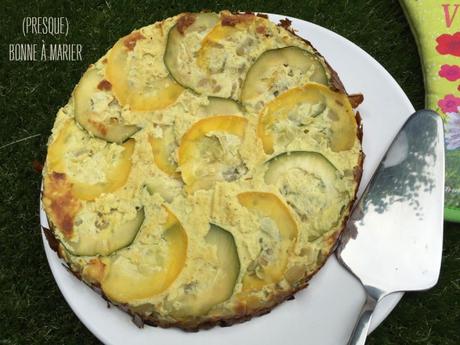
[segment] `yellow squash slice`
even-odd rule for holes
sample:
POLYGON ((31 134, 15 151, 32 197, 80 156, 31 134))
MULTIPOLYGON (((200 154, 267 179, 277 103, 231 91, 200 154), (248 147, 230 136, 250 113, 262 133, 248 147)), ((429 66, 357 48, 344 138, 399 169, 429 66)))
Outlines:
POLYGON ((347 96, 341 93, 333 91, 326 86, 318 84, 312 83, 304 86, 291 89, 283 93, 268 104, 262 111, 259 118, 257 133, 262 141, 264 150, 268 155, 274 152, 273 144, 275 139, 273 136, 273 129, 280 121, 290 121, 291 125, 296 126, 303 126, 308 130, 308 125, 316 119, 326 114, 330 124, 331 135, 330 136, 330 145, 332 150, 336 152, 349 150, 357 139, 356 133, 357 127, 353 111, 347 96))
MULTIPOLYGON (((259 23, 264 26, 264 19, 263 19, 252 14, 238 14, 234 15, 225 15, 221 16, 220 20, 204 38, 201 45, 200 49, 197 54, 197 65, 206 70, 210 70, 210 65, 212 65, 212 60, 216 58, 215 55, 216 51, 215 48, 224 41, 235 39, 233 36, 243 32, 248 33, 250 25, 255 26, 259 23)), ((242 51, 240 54, 245 52, 242 51)))
MULTIPOLYGON (((132 138, 122 145, 124 149, 119 159, 112 164, 105 173, 106 181, 95 184, 88 184, 71 178, 73 193, 78 199, 85 200, 93 200, 101 194, 112 192, 123 186, 127 181, 131 168, 131 157, 134 150, 135 142, 132 138)), ((48 172, 66 173, 65 156, 72 148, 68 146, 73 133, 80 131, 73 121, 69 121, 63 127, 57 137, 50 145, 48 149, 47 164, 47 168, 48 172)))
POLYGON ((245 167, 239 155, 238 149, 243 139, 247 123, 245 118, 237 116, 213 116, 201 120, 197 122, 183 135, 179 149, 179 164, 183 181, 188 185, 198 189, 208 189, 217 181, 232 181, 240 177, 245 171, 245 167))
POLYGON ((180 173, 177 171, 178 167, 176 162, 172 158, 172 156, 176 147, 173 127, 170 126, 162 128, 163 134, 161 138, 157 138, 153 136, 149 136, 149 141, 152 149, 154 161, 158 168, 169 176, 176 178, 180 178, 180 173))
POLYGON ((278 231, 277 235, 278 239, 274 242, 276 247, 270 247, 262 248, 260 255, 250 266, 247 273, 243 279, 243 291, 257 290, 268 284, 279 282, 283 278, 288 262, 289 255, 291 254, 296 240, 298 231, 296 223, 287 206, 274 194, 263 192, 245 192, 238 195, 239 202, 251 212, 255 213, 261 221, 261 225, 266 224, 274 223, 278 231))
POLYGON ((132 111, 153 111, 165 108, 175 102, 184 89, 169 76, 164 78, 156 79, 147 73, 142 73, 140 68, 136 69, 135 66, 137 60, 129 58, 130 52, 136 47, 131 42, 144 39, 140 32, 136 32, 119 40, 109 52, 106 70, 107 77, 112 85, 113 91, 121 105, 129 105, 132 111), (136 77, 129 78, 134 73, 136 77))
POLYGON ((112 300, 121 303, 126 303, 141 299, 149 298, 162 292, 168 288, 174 281, 181 271, 185 263, 187 252, 188 239, 185 231, 180 223, 172 212, 167 209, 168 215, 167 220, 159 230, 163 232, 161 240, 165 242, 166 249, 160 254, 155 255, 155 246, 149 249, 150 257, 138 256, 138 252, 129 248, 109 257, 105 261, 105 270, 103 278, 100 284, 104 293, 112 300))

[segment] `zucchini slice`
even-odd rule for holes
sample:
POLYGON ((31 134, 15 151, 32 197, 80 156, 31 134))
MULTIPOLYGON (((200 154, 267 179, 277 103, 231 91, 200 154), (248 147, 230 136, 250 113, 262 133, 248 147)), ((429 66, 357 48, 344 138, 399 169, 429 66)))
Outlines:
POLYGON ((167 209, 168 215, 166 223, 162 225, 162 229, 161 244, 156 242, 144 244, 145 249, 149 254, 143 255, 138 245, 135 249, 130 247, 116 253, 115 255, 105 258, 105 271, 101 283, 102 290, 110 299, 120 303, 126 303, 141 299, 149 298, 164 291, 172 284, 184 267, 187 254, 188 239, 185 231, 180 223, 175 216, 167 209))
POLYGON ((184 89, 169 76, 162 78, 157 78, 149 73, 139 73, 142 69, 140 66, 136 67, 136 63, 140 63, 141 59, 129 58, 134 48, 126 44, 130 36, 137 34, 136 39, 144 39, 140 33, 136 32, 128 36, 120 39, 109 52, 107 59, 106 74, 109 81, 112 85, 113 92, 122 106, 128 106, 134 111, 153 111, 162 109, 174 103, 181 94, 184 89))
POLYGON ((75 232, 77 240, 75 242, 70 239, 63 242, 64 247, 73 255, 80 256, 93 256, 97 255, 106 256, 111 254, 121 249, 130 245, 134 240, 143 223, 145 216, 143 208, 140 208, 133 219, 121 224, 112 224, 107 220, 98 218, 94 224, 94 228, 89 228, 84 231, 75 232))
POLYGON ((94 106, 97 93, 110 93, 109 98, 112 91, 101 89, 100 85, 105 85, 105 88, 110 88, 111 84, 99 76, 95 67, 90 67, 83 76, 74 91, 74 113, 75 119, 83 128, 96 137, 110 142, 121 143, 125 141, 141 129, 135 125, 128 125, 121 122, 119 117, 107 117, 97 111, 94 106))
POLYGON ((311 123, 317 119, 321 118, 321 126, 325 126, 324 131, 328 137, 327 139, 332 150, 336 152, 348 150, 352 148, 357 138, 357 126, 355 116, 347 96, 341 93, 332 91, 326 86, 314 83, 309 83, 303 86, 291 89, 283 93, 266 105, 266 107, 261 111, 257 130, 257 134, 262 140, 264 151, 268 154, 274 153, 274 135, 280 134, 276 127, 282 122, 287 123, 290 128, 299 132, 298 135, 304 135, 305 130, 308 130, 311 123))
POLYGON ((280 154, 267 161, 266 163, 268 167, 265 174, 265 182, 269 184, 276 184, 279 179, 288 174, 290 170, 297 169, 304 171, 306 174, 318 176, 325 185, 333 185, 337 179, 337 170, 334 165, 321 154, 317 152, 305 151, 294 151, 280 154))
POLYGON ((197 68, 195 55, 201 46, 201 41, 206 35, 219 21, 219 16, 214 13, 197 13, 193 14, 187 13, 178 19, 178 23, 170 29, 164 55, 164 62, 169 72, 177 83, 198 93, 202 93, 203 89, 199 85, 201 79, 205 77, 204 73, 197 68))
POLYGON ((287 206, 275 195, 271 193, 261 192, 245 192, 237 195, 240 204, 259 217, 261 226, 260 231, 266 233, 270 233, 270 239, 267 241, 260 237, 261 249, 259 256, 249 265, 248 270, 243 279, 243 291, 259 290, 268 284, 276 283, 282 280, 288 263, 289 256, 292 252, 297 236, 298 231, 296 223, 287 206))
POLYGON ((179 148, 179 165, 183 181, 193 190, 200 189, 210 189, 216 181, 234 181, 246 173, 247 169, 239 154, 239 148, 244 136, 247 123, 247 119, 239 116, 228 116, 214 116, 205 118, 196 122, 183 136, 179 148))
POLYGON ((351 198, 347 190, 347 183, 342 179, 342 175, 329 160, 319 153, 306 151, 295 151, 283 153, 271 159, 266 162, 267 168, 265 175, 265 182, 276 186, 287 202, 298 215, 302 221, 307 222, 311 227, 313 239, 332 229, 341 218, 343 209, 347 206, 351 198))
POLYGON ((235 115, 242 114, 242 111, 238 103, 233 100, 224 98, 216 97, 208 97, 209 103, 205 106, 200 107, 198 111, 198 115, 208 116, 219 115, 235 115))
POLYGON ((181 307, 173 310, 172 315, 176 317, 180 317, 199 316, 208 313, 210 309, 216 305, 224 302, 232 296, 240 271, 240 262, 236 245, 232 234, 226 230, 214 224, 210 224, 210 229, 205 238, 206 245, 212 250, 214 259, 212 263, 215 271, 211 281, 202 282, 198 281, 198 285, 196 288, 196 293, 184 294, 179 300, 181 307))
POLYGON ((328 77, 325 68, 325 64, 316 56, 304 49, 292 46, 270 50, 263 53, 250 68, 246 76, 241 93, 241 100, 243 104, 251 103, 262 100, 259 107, 280 93, 291 88, 303 85, 308 82, 313 82, 321 84, 328 85, 328 77))

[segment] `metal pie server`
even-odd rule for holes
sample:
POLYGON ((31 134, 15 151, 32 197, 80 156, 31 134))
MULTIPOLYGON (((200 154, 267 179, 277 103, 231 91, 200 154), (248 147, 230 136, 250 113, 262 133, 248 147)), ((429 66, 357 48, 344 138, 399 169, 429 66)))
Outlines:
POLYGON ((394 140, 352 213, 345 231, 340 239, 336 254, 338 261, 360 280, 367 294, 366 300, 357 323, 348 344, 365 344, 366 339, 373 311, 379 301, 388 294, 399 291, 411 291, 429 289, 437 283, 441 264, 443 229, 444 183, 444 141, 442 120, 435 112, 423 110, 412 114, 394 140))

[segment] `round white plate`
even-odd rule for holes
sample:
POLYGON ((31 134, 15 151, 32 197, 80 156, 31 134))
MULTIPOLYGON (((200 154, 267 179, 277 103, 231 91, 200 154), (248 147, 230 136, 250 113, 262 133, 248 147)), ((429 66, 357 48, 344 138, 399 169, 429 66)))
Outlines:
MULTIPOLYGON (((275 308, 271 313, 244 323, 225 328, 218 327, 196 333, 187 333, 177 329, 161 329, 147 326, 143 329, 137 328, 127 314, 114 307, 108 308, 106 302, 98 295, 68 272, 44 238, 44 246, 51 270, 64 297, 74 312, 90 331, 105 344, 135 345, 139 344, 198 345, 210 344, 231 345, 237 344, 264 345, 287 343, 291 345, 310 344, 332 345, 345 344, 352 329, 364 299, 364 292, 360 284, 331 257, 317 275, 312 279, 309 287, 296 294, 296 300, 286 302, 275 308)), ((368 54, 350 41, 327 29, 305 21, 288 17, 300 36, 310 41, 336 70, 349 93, 362 92, 365 96, 364 103, 358 108, 363 119, 364 131, 363 149, 366 155, 360 193, 369 180, 392 140, 401 126, 414 109, 404 92, 388 72, 368 54)), ((375 312, 371 328, 375 329, 393 309, 402 297, 400 293, 389 296, 379 304, 375 312)), ((278 15, 269 15, 270 19, 276 22, 287 17, 278 15)), ((46 217, 41 209, 41 224, 47 227, 46 217)))

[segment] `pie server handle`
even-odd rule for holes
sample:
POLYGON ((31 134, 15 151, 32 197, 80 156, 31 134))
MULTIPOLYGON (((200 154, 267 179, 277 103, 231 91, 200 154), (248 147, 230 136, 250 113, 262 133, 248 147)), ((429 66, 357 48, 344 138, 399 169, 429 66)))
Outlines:
POLYGON ((371 322, 373 313, 378 301, 369 294, 366 294, 366 301, 361 310, 359 317, 352 334, 347 344, 348 345, 363 345, 365 344, 371 322))

